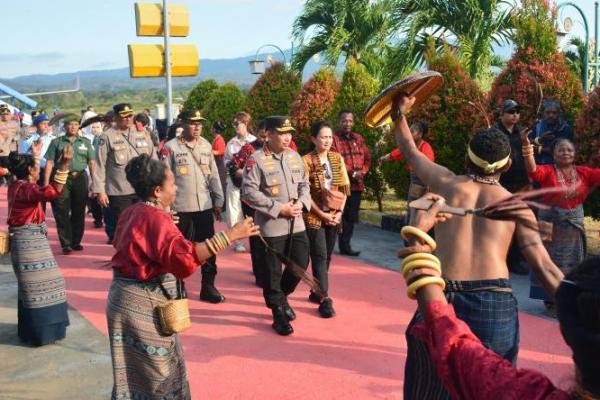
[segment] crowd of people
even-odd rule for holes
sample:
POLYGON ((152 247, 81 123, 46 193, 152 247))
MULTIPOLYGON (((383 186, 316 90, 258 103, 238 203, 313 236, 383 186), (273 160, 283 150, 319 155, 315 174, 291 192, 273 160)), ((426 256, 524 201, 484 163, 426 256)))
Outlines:
MULTIPOLYGON (((231 245, 235 252, 246 253, 244 239, 249 239, 252 270, 272 316, 272 328, 280 335, 291 335, 296 314, 288 301, 310 263, 315 284, 308 296, 324 319, 337 315, 330 294, 329 270, 336 240, 341 254, 357 257, 361 252, 350 246, 372 157, 362 135, 354 131, 354 113, 340 110, 336 127, 329 121, 314 121, 310 131, 313 150, 300 156, 292 139, 296 130, 288 116, 269 116, 255 125, 250 114, 240 111, 231 118, 236 135, 226 142, 224 122, 212 121, 212 144, 203 135, 207 122, 200 110, 182 110, 162 141, 147 113, 136 114, 129 103, 116 104, 101 122, 84 123, 96 113, 88 108, 81 117, 63 116, 61 133, 50 131, 48 115, 39 112, 33 119, 34 130, 19 130, 7 119, 0 121, 0 165, 3 175, 10 175, 8 197, 12 260, 19 284, 19 338, 35 347, 64 339, 68 322, 65 284, 46 239, 45 202, 51 202, 63 255, 83 250, 86 207, 93 216, 95 228, 103 228, 116 253, 112 259, 113 279, 108 296, 107 315, 114 377, 113 398, 190 398, 183 353, 176 333, 166 334, 155 309, 185 296, 184 280, 201 267, 200 300, 216 304, 227 300, 216 287, 217 255, 231 245), (227 228, 215 234, 215 221, 225 221, 227 228)), ((402 272, 407 281, 409 297, 418 299, 419 307, 408 327, 404 391, 405 399, 477 398, 511 382, 512 398, 591 398, 600 394, 595 377, 600 330, 597 258, 585 263, 586 248, 582 206, 590 191, 600 183, 600 170, 574 164, 573 132, 562 119, 559 103, 547 101, 543 117, 532 130, 519 126, 520 105, 511 99, 502 103, 497 124, 474 135, 467 148, 467 175, 458 175, 437 163, 426 123, 419 120, 409 127, 405 113, 415 99, 402 96, 395 99, 392 113, 397 149, 379 161, 406 161, 411 176, 408 201, 423 198, 435 202, 428 212, 411 209, 403 233, 406 244, 402 272), (557 309, 563 335, 573 350, 579 379, 573 394, 561 392, 537 374, 514 370, 520 345, 517 305, 508 276, 514 263, 532 270, 532 296, 557 309), (563 189, 543 196, 541 202, 552 206, 534 213, 531 209, 518 209, 509 218, 451 217, 442 210, 443 203, 477 210, 534 186, 563 189), (472 383, 466 378, 483 371, 487 387, 472 383), (435 226, 436 241, 425 233, 435 226), (584 352, 580 338, 590 344, 584 352), (540 236, 543 226, 551 234, 540 236)))

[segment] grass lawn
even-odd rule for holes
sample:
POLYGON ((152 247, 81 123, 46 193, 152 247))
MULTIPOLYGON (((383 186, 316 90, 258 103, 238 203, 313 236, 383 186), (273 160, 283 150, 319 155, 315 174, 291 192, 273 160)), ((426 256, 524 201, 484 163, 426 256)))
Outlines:
MULTIPOLYGON (((600 231, 600 221, 586 216, 585 221, 586 232, 588 247, 588 254, 597 254, 600 249, 600 239, 599 235, 600 231)), ((384 196, 383 203, 384 213, 392 215, 404 215, 406 208, 406 201, 399 199, 392 193, 386 193, 384 196)), ((378 212, 377 202, 370 200, 363 200, 361 203, 361 209, 378 212)))

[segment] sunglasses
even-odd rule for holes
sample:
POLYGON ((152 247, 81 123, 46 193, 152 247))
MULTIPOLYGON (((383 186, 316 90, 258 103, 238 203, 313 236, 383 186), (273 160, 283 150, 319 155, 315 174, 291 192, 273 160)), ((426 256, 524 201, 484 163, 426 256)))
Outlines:
POLYGON ((520 110, 512 109, 514 110, 511 110, 505 113, 513 115, 520 114, 520 110))
POLYGON ((235 128, 241 123, 241 122, 234 120, 232 123, 232 127, 235 128))

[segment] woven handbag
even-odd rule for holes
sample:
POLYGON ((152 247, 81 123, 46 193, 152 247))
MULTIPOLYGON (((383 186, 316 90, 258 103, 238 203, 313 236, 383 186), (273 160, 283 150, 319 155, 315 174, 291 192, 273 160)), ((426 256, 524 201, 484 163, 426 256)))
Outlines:
POLYGON ((166 304, 160 305, 156 307, 159 320, 160 328, 162 334, 168 336, 181 332, 191 327, 191 323, 188 300, 182 280, 177 279, 177 298, 173 299, 161 283, 161 288, 169 300, 166 304))

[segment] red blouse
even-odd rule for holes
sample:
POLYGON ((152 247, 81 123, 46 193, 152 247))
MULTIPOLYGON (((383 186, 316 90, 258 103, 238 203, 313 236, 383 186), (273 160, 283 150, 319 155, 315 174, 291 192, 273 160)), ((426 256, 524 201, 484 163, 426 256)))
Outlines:
POLYGON ((36 184, 22 180, 11 183, 8 189, 8 194, 9 214, 7 222, 9 226, 20 226, 28 224, 42 224, 45 220, 45 214, 41 202, 44 201, 50 201, 58 198, 61 193, 52 184, 47 186, 41 187, 36 184))
POLYGON ((471 400, 490 399, 551 399, 562 400, 570 399, 569 394, 556 388, 548 378, 536 371, 516 368, 509 362, 485 347, 471 331, 467 324, 456 317, 452 306, 440 301, 434 301, 427 305, 424 323, 416 325, 413 329, 414 334, 426 343, 432 360, 440 378, 453 399, 471 400))
MULTIPOLYGON (((543 196, 543 203, 554 205, 566 209, 572 209, 582 204, 586 199, 590 192, 596 186, 600 185, 600 168, 593 168, 582 166, 575 166, 580 184, 577 189, 575 195, 569 199, 565 199, 565 194, 554 194, 543 196)), ((549 164, 547 165, 538 165, 536 171, 528 174, 531 180, 539 183, 542 188, 547 188, 560 187, 556 174, 554 165, 549 164)))
MULTIPOLYGON (((426 156, 430 161, 435 161, 435 157, 433 149, 431 145, 423 139, 417 149, 426 156)), ((390 159, 397 161, 401 161, 405 158, 399 148, 395 148, 390 154, 390 159)), ((413 170, 412 164, 408 163, 407 167, 409 171, 413 170)))
POLYGON ((212 150, 217 152, 218 153, 213 156, 218 157, 224 157, 226 149, 226 144, 223 138, 220 134, 217 134, 214 139, 212 143, 212 150))
POLYGON ((192 274, 204 261, 197 258, 193 242, 186 240, 172 220, 168 212, 140 203, 129 207, 120 216, 113 241, 116 252, 112 259, 113 268, 123 276, 145 281, 167 273, 173 273, 177 278, 182 279, 192 274))

